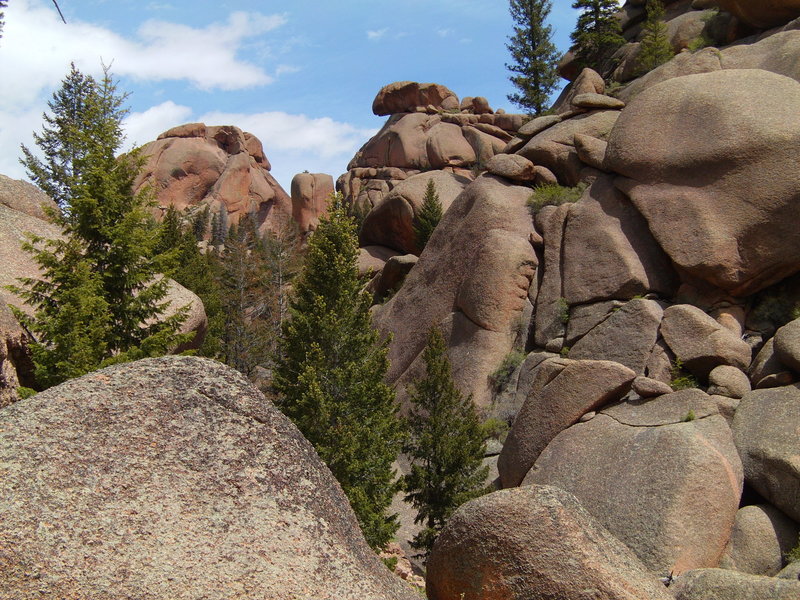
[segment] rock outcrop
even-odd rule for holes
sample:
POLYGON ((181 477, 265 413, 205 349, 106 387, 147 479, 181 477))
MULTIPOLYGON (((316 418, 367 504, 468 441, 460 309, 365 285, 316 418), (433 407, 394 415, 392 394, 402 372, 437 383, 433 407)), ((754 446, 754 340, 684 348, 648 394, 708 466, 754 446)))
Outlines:
POLYGON ((301 235, 307 235, 315 230, 319 222, 319 218, 327 214, 328 202, 334 191, 334 184, 333 179, 330 175, 319 173, 301 173, 294 176, 291 183, 292 216, 301 235))
POLYGON ((215 361, 189 357, 166 357, 111 367, 73 380, 0 411, 0 514, 0 587, 4 598, 76 599, 133 598, 160 600, 179 598, 235 599, 294 598, 412 599, 417 596, 387 570, 365 542, 347 500, 337 482, 296 427, 238 373, 215 361))
POLYGON ((254 215, 260 231, 281 229, 292 214, 292 200, 270 174, 271 165, 264 153, 261 141, 253 135, 233 126, 207 126, 202 123, 192 123, 175 127, 159 135, 155 141, 145 144, 140 151, 147 160, 133 187, 138 191, 149 185, 161 210, 171 205, 181 211, 186 210, 192 215, 202 214, 207 207, 211 216, 216 215, 227 225, 236 224, 244 215, 254 215))

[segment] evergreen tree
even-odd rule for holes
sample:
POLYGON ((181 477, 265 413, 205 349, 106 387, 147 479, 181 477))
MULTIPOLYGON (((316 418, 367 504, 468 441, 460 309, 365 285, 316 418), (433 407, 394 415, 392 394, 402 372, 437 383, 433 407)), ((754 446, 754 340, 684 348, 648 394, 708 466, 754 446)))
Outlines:
POLYGON ((438 327, 430 331, 428 342, 423 354, 426 370, 425 376, 410 386, 412 409, 408 419, 411 439, 406 450, 412 461, 411 472, 404 477, 404 488, 407 493, 406 499, 417 509, 416 523, 424 523, 424 528, 413 540, 412 547, 421 550, 424 557, 428 555, 436 538, 450 516, 462 503, 488 492, 484 483, 489 469, 481 466, 485 450, 483 431, 475 408, 470 397, 464 398, 452 380, 450 363, 447 357, 444 339, 438 327))
POLYGON ((575 0, 571 8, 583 10, 578 18, 575 31, 571 34, 571 38, 577 49, 577 59, 579 64, 584 67, 589 67, 601 73, 605 70, 604 64, 618 48, 625 44, 625 40, 621 34, 620 22, 616 15, 619 8, 617 0, 575 0))
POLYGON ((665 13, 663 3, 659 0, 647 0, 647 18, 643 30, 643 34, 638 61, 639 71, 644 74, 669 61, 675 55, 669 40, 667 26, 664 21, 665 13))
POLYGON ((178 211, 173 206, 169 206, 161 222, 153 252, 158 271, 196 294, 203 304, 208 322, 208 327, 203 344, 198 351, 200 355, 214 358, 220 354, 225 320, 222 303, 220 284, 215 276, 214 253, 209 251, 204 256, 199 250, 195 236, 196 219, 191 222, 191 230, 184 225, 178 211))
MULTIPOLYGON (((143 161, 136 150, 119 159, 114 156, 123 141, 122 127, 124 95, 120 96, 107 68, 101 81, 83 75, 73 67, 51 104, 55 114, 45 116, 46 123, 53 126, 36 138, 42 152, 54 159, 41 162, 26 151, 23 162, 39 182, 48 183, 60 196, 62 211, 52 215, 53 221, 63 229, 65 238, 43 244, 35 242, 26 246, 43 269, 41 282, 30 279, 21 283, 30 294, 24 297, 35 309, 35 319, 28 324, 32 331, 41 335, 42 348, 56 350, 56 342, 47 335, 54 327, 47 321, 56 317, 55 309, 65 300, 60 288, 95 292, 95 284, 100 286, 99 295, 105 303, 109 315, 108 327, 104 329, 104 358, 117 361, 164 354, 183 339, 175 333, 185 317, 184 310, 165 320, 167 281, 158 277, 155 263, 151 257, 155 226, 148 210, 148 198, 132 193, 133 181, 143 161), (82 262, 93 275, 79 283, 80 268, 75 271, 76 281, 71 281, 60 265, 82 262)), ((75 335, 80 335, 81 325, 75 322, 75 335)))
POLYGON ((414 224, 414 231, 417 248, 421 254, 435 228, 443 216, 443 209, 433 181, 432 179, 428 181, 422 205, 414 224))
POLYGON ((393 390, 383 382, 388 367, 386 342, 381 342, 371 323, 369 294, 363 292, 356 265, 357 241, 353 219, 347 216, 341 196, 334 196, 329 211, 309 240, 304 266, 295 284, 289 305, 290 318, 284 321, 280 352, 274 373, 274 386, 279 395, 278 404, 311 443, 339 481, 358 519, 367 541, 374 549, 385 546, 397 529, 396 515, 387 516, 386 511, 397 488, 392 467, 402 444, 402 425, 397 416, 393 390))
MULTIPOLYGON (((2 32, 4 25, 4 11, 0 10, 0 37, 2 37, 2 32)), ((0 9, 2 9, 6 8, 7 6, 7 0, 0 0, 0 9)))
POLYGON ((509 10, 515 23, 514 34, 506 46, 514 61, 505 67, 513 73, 509 80, 520 91, 507 96, 510 101, 532 114, 542 113, 548 104, 550 95, 555 88, 558 80, 557 65, 559 56, 555 46, 552 42, 552 27, 544 23, 552 8, 551 0, 509 0, 509 10))

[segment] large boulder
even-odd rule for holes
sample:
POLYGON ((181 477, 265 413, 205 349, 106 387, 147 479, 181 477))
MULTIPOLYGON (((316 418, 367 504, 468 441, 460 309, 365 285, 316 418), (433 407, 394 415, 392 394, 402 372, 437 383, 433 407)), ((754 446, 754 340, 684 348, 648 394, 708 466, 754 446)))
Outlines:
POLYGON ((57 210, 57 204, 43 191, 29 182, 21 180, 16 180, 0 174, 0 204, 19 212, 47 221, 48 217, 48 210, 57 210))
POLYGON ((633 553, 593 519, 573 496, 557 488, 545 486, 530 487, 498 491, 469 502, 457 510, 437 539, 427 564, 426 592, 430 600, 527 600, 537 598, 553 600, 593 600, 601 598, 620 600, 669 600, 671 596, 659 581, 649 574, 633 553))
POLYGON ((270 165, 264 154, 261 143, 256 137, 233 126, 207 126, 201 122, 179 126, 162 133, 155 141, 145 144, 141 150, 145 163, 134 184, 135 192, 150 187, 155 194, 157 203, 162 209, 171 205, 180 210, 188 210, 194 214, 204 211, 208 207, 210 214, 223 213, 228 224, 237 224, 242 217, 253 214, 261 231, 278 231, 292 214, 292 202, 290 197, 270 174, 270 165))
POLYGON ((578 202, 571 206, 565 226, 562 255, 563 295, 570 305, 609 299, 627 299, 653 292, 670 298, 677 288, 678 279, 669 260, 650 234, 646 222, 627 198, 614 187, 612 177, 598 177, 578 202))
POLYGON ((381 88, 373 102, 372 110, 375 115, 382 116, 408 112, 414 112, 419 109, 426 110, 430 107, 433 111, 440 110, 459 110, 460 103, 456 95, 443 85, 432 83, 421 83, 409 81, 399 81, 387 85, 381 88))
POLYGON ((397 386, 402 398, 405 383, 421 373, 424 366, 419 358, 432 327, 441 326, 448 344, 454 379, 463 392, 472 394, 477 406, 489 406, 491 395, 489 378, 511 350, 528 302, 528 289, 534 277, 537 259, 529 240, 532 229, 530 214, 526 202, 531 190, 491 176, 481 176, 456 198, 435 230, 419 260, 400 290, 390 301, 375 310, 375 323, 383 333, 393 335, 389 352, 390 367, 387 379, 397 386))
POLYGON ((605 167, 628 178, 617 182, 647 220, 650 230, 673 261, 692 275, 737 296, 751 294, 800 270, 800 231, 792 224, 800 191, 800 174, 794 165, 800 148, 800 122, 786 122, 785 117, 800 108, 800 83, 759 69, 719 71, 670 79, 641 93, 623 110, 609 138, 605 167))
POLYGON ((675 600, 796 600, 800 595, 800 582, 783 579, 746 574, 722 569, 699 569, 690 572, 679 578, 671 587, 675 600))
POLYGON ((519 485, 540 454, 555 436, 578 421, 583 415, 620 399, 627 393, 636 374, 631 369, 610 361, 551 359, 541 365, 527 392, 525 401, 515 420, 503 446, 498 463, 501 485, 506 488, 519 485))
POLYGON ((301 234, 307 234, 315 230, 319 222, 319 218, 327 214, 328 202, 334 191, 334 184, 333 179, 329 174, 304 172, 295 175, 292 180, 291 185, 292 216, 301 234))
POLYGON ((677 304, 665 309, 661 327, 661 333, 666 343, 687 369, 703 380, 707 379, 711 370, 720 365, 730 365, 746 371, 751 361, 751 350, 748 344, 699 308, 688 304, 677 304))
POLYGON ((447 211, 454 200, 470 182, 467 178, 442 171, 429 171, 411 177, 401 182, 388 193, 367 215, 360 230, 359 239, 360 246, 384 246, 402 253, 418 253, 420 250, 417 245, 414 232, 414 222, 421 209, 429 180, 433 182, 442 207, 443 213, 447 211))
POLYGON ((299 431, 239 373, 215 361, 190 357, 165 357, 116 366, 73 380, 0 411, 0 514, 0 588, 6 598, 74 599, 139 598, 166 600, 177 598, 235 599, 280 598, 412 599, 416 595, 391 575, 367 545, 342 489, 299 431))
POLYGON ((743 21, 756 27, 765 29, 786 23, 800 16, 800 0, 761 0, 754 2, 750 0, 717 0, 720 7, 730 12, 743 21))
POLYGON ((716 566, 728 542, 742 492, 742 468, 727 421, 719 414, 715 401, 699 390, 686 390, 643 401, 629 401, 603 410, 590 420, 574 425, 557 436, 541 454, 522 484, 552 485, 573 493, 593 517, 630 548, 649 569, 662 576, 698 568, 716 566))
POLYGON ((720 563, 720 567, 755 575, 776 576, 784 566, 784 556, 793 549, 798 539, 798 525, 780 511, 770 505, 749 505, 740 509, 737 514, 730 542, 720 563))
POLYGON ((796 521, 800 522, 800 434, 800 384, 777 388, 752 391, 743 397, 737 409, 733 424, 736 445, 741 455, 747 482, 767 500, 796 521))

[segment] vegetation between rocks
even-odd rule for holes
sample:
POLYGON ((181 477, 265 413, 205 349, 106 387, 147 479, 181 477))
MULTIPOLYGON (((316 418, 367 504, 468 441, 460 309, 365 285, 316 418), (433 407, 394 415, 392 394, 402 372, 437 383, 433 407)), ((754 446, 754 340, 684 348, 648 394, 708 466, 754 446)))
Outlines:
POLYGON ((671 377, 670 386, 674 391, 678 391, 686 389, 697 388, 699 387, 699 383, 695 376, 693 375, 684 368, 683 362, 679 359, 675 359, 671 366, 670 373, 671 377))
POLYGON ((543 184, 536 187, 529 198, 527 204, 535 215, 543 206, 558 206, 567 203, 574 203, 580 199, 588 185, 582 183, 574 187, 568 187, 557 184, 543 184))
POLYGON ((494 389, 498 393, 504 389, 508 384, 514 372, 522 363, 526 357, 525 353, 518 350, 513 350, 506 355, 498 368, 490 375, 490 380, 494 389))

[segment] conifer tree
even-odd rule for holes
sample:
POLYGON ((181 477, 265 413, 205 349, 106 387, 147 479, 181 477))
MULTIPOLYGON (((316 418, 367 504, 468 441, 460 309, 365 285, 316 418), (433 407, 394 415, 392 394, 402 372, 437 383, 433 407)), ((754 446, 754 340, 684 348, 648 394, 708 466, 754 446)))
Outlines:
POLYGON ((485 450, 483 431, 475 408, 470 397, 464 398, 452 381, 451 368, 442 334, 438 327, 430 331, 428 342, 423 354, 426 370, 425 376, 410 386, 412 408, 408 419, 411 438, 406 450, 412 461, 411 472, 404 477, 404 488, 407 493, 406 499, 417 509, 416 523, 424 523, 424 528, 413 540, 412 547, 421 550, 424 557, 428 555, 436 538, 450 516, 462 503, 488 492, 484 483, 489 469, 481 466, 485 450))
POLYGON ((507 96, 509 100, 524 110, 532 114, 542 113, 548 104, 550 95, 555 88, 558 80, 557 65, 559 56, 555 46, 552 42, 552 27, 545 22, 552 8, 551 0, 509 0, 509 10, 515 23, 513 36, 509 38, 510 42, 506 45, 511 55, 512 62, 506 64, 506 68, 513 73, 509 80, 519 91, 507 96))
POLYGON ((374 549, 385 546, 397 529, 396 516, 385 514, 397 487, 392 467, 402 444, 402 426, 397 414, 393 390, 383 381, 388 367, 386 342, 381 342, 371 322, 370 312, 371 296, 363 291, 356 268, 357 242, 354 220, 347 216, 341 196, 335 196, 330 203, 328 216, 322 219, 309 241, 304 266, 294 286, 289 306, 290 318, 284 321, 280 352, 274 373, 274 386, 279 395, 278 404, 316 449, 340 483, 357 517, 367 541, 374 549))
POLYGON ((417 248, 421 254, 435 228, 443 216, 443 208, 438 196, 434 182, 431 178, 427 184, 422 206, 413 226, 417 248))
POLYGON ((603 74, 604 69, 603 63, 626 41, 621 34, 621 28, 619 20, 616 16, 619 6, 616 0, 574 0, 572 8, 582 10, 578 18, 575 31, 570 36, 577 49, 577 61, 583 67, 589 67, 603 74))
MULTIPOLYGON (((115 153, 123 143, 122 120, 126 112, 122 106, 125 96, 117 94, 116 86, 106 68, 101 81, 83 75, 73 67, 51 104, 55 113, 45 116, 45 132, 36 139, 47 160, 41 162, 25 149, 23 161, 33 179, 59 194, 62 210, 50 216, 63 230, 65 238, 48 242, 34 241, 25 247, 43 268, 42 279, 22 280, 23 289, 18 291, 35 310, 34 318, 26 323, 45 351, 58 352, 58 340, 53 337, 54 330, 63 338, 68 333, 49 321, 61 318, 63 327, 70 325, 57 314, 59 305, 76 300, 61 293, 71 289, 80 290, 80 295, 95 294, 102 298, 108 313, 108 327, 102 327, 105 362, 132 359, 163 354, 183 339, 175 333, 186 315, 183 310, 165 319, 167 280, 158 278, 155 263, 151 257, 155 228, 145 195, 133 195, 132 185, 142 161, 136 150, 117 160, 115 153), (76 264, 74 281, 61 266, 65 264, 76 264), (91 278, 82 272, 84 267, 91 272, 91 278)), ((72 325, 75 335, 80 337, 82 325, 77 321, 72 325)), ((95 311, 101 303, 87 300, 95 311)))
POLYGON ((643 37, 641 42, 638 63, 640 73, 644 74, 669 61, 675 55, 669 40, 667 26, 664 21, 665 13, 663 3, 659 0, 647 0, 647 18, 643 30, 643 37))
MULTIPOLYGON (((2 32, 4 25, 4 11, 0 10, 0 39, 2 36, 2 32)), ((0 0, 0 9, 6 8, 7 4, 7 0, 0 0)))

